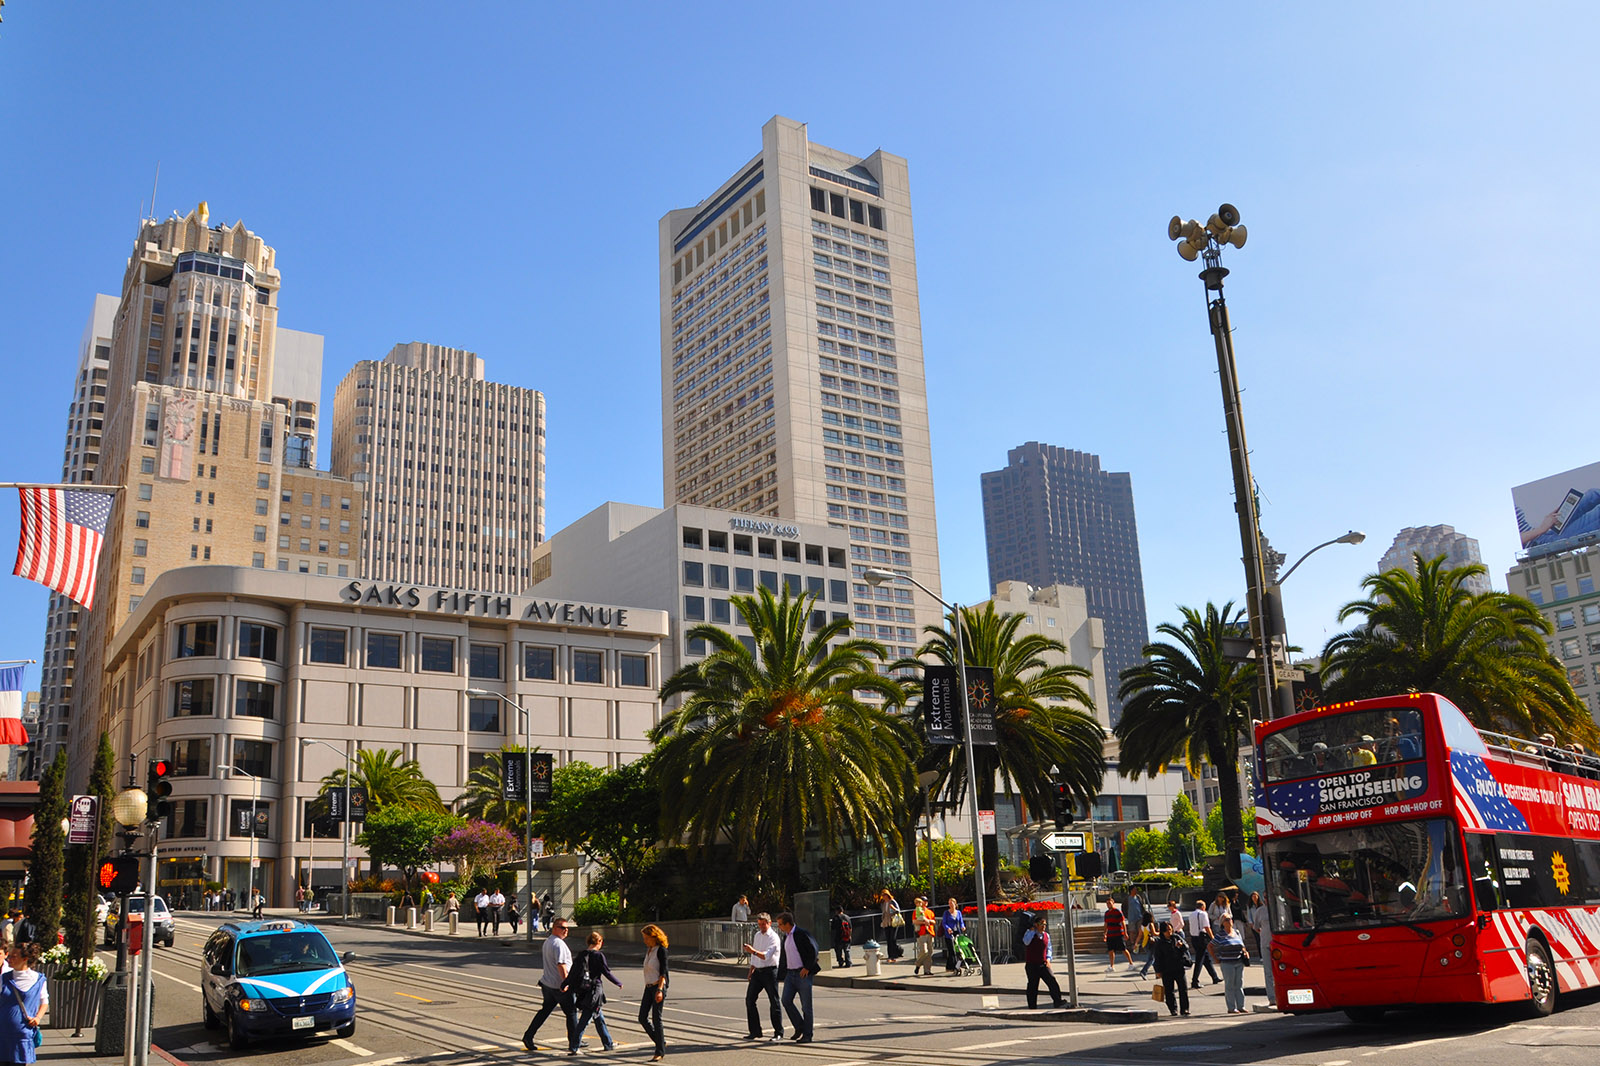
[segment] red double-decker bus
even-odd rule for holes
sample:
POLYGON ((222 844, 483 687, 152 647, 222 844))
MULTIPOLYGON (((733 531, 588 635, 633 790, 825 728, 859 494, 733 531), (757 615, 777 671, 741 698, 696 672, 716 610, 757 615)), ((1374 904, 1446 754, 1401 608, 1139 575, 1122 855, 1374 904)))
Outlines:
POLYGON ((1376 1020, 1389 1008, 1422 1004, 1527 1001, 1541 1015, 1551 1012, 1559 993, 1600 985, 1600 761, 1568 750, 1477 730, 1449 700, 1435 694, 1410 694, 1334 705, 1256 726, 1257 822, 1272 925, 1270 958, 1277 1006, 1287 1012, 1345 1011, 1356 1020, 1376 1020))

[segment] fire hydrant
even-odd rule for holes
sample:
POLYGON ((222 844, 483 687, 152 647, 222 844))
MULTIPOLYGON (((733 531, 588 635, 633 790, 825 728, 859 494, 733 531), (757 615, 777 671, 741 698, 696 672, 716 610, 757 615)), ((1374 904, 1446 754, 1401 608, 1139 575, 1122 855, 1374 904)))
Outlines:
POLYGON ((863 946, 866 963, 866 976, 875 977, 880 975, 880 945, 874 940, 868 939, 863 946))

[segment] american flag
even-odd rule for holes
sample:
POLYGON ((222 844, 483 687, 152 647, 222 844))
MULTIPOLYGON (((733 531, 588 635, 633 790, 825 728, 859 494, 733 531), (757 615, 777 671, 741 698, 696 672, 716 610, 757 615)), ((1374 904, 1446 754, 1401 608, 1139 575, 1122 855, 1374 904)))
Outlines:
POLYGON ((76 490, 54 487, 21 487, 19 491, 21 502, 21 531, 14 573, 49 587, 81 604, 86 609, 92 608, 96 583, 97 565, 104 532, 114 497, 110 492, 76 490))
POLYGON ((1506 831, 1528 831, 1529 825, 1524 815, 1504 794, 1482 756, 1465 751, 1451 751, 1453 790, 1459 818, 1467 828, 1506 831))
POLYGON ((1270 812, 1283 822, 1286 830, 1297 830, 1306 827, 1320 811, 1320 787, 1318 779, 1312 778, 1273 787, 1269 793, 1270 812))
POLYGON ((30 741, 22 719, 23 701, 23 666, 0 667, 0 745, 25 745, 30 741))

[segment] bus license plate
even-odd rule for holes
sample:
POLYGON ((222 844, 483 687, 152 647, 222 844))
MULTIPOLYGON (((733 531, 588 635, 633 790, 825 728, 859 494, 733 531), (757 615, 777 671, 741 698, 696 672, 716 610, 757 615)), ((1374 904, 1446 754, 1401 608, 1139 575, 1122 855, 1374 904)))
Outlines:
POLYGON ((1313 1001, 1313 990, 1301 988, 1292 988, 1287 991, 1287 1001, 1289 1005, 1311 1005, 1313 1001))
POLYGON ((292 1028, 297 1030, 314 1028, 315 1019, 314 1016, 297 1016, 292 1019, 292 1028))

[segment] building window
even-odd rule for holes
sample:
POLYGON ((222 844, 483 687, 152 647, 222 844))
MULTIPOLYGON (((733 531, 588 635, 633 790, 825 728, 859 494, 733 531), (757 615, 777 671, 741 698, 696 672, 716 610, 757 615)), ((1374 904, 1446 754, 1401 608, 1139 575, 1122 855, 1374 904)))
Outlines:
POLYGON ((688 621, 705 621, 705 601, 703 596, 684 596, 684 619, 688 621))
POLYGON ((240 623, 238 657, 256 659, 273 662, 278 662, 278 628, 255 622, 244 621, 240 623))
POLYGON ((531 645, 524 645, 524 678, 530 680, 548 680, 552 681, 556 679, 556 657, 554 648, 531 645))
POLYGON ((187 738, 172 741, 170 748, 171 775, 175 777, 184 776, 209 776, 211 772, 211 738, 187 738))
POLYGON ((698 549, 702 547, 702 531, 697 528, 691 528, 685 527, 682 531, 682 540, 684 548, 689 548, 698 549))
POLYGON ((471 644, 470 649, 469 676, 476 679, 497 680, 502 679, 502 648, 498 645, 471 644))
POLYGON ((730 602, 726 599, 718 598, 711 598, 711 619, 713 623, 725 625, 731 622, 730 602))
POLYGON ((152 485, 140 483, 137 489, 137 498, 142 501, 150 501, 152 498, 152 485))
POLYGON ((214 716, 214 678, 180 680, 175 683, 173 688, 172 717, 214 716))
POLYGON ((1600 624, 1600 604, 1589 604, 1582 607, 1582 616, 1585 624, 1600 624))
POLYGON ((345 630, 328 628, 312 627, 310 631, 309 661, 313 663, 345 666, 347 661, 347 634, 345 630))
POLYGON ((695 587, 704 586, 704 568, 702 563, 694 561, 684 561, 683 566, 684 574, 683 581, 686 586, 695 587))
POLYGON ((369 668, 400 669, 402 642, 400 634, 372 632, 367 634, 366 666, 369 668))
POLYGON ((500 702, 498 698, 473 697, 469 699, 469 731, 475 732, 496 733, 501 732, 500 717, 500 702))
POLYGON ((143 539, 135 539, 133 542, 133 555, 136 557, 146 557, 148 548, 147 540, 143 539))
POLYGON ((420 643, 420 670, 427 672, 454 673, 456 669, 454 659, 455 641, 451 638, 423 637, 420 643))
POLYGON ((603 653, 599 651, 583 650, 573 650, 573 681, 579 683, 603 684, 602 664, 603 660, 603 653))
POLYGON ((130 583, 136 585, 143 585, 145 582, 145 568, 141 567, 132 567, 130 574, 130 583))
POLYGON ((259 779, 269 780, 274 778, 274 744, 270 742, 236 737, 233 742, 232 766, 259 779))
POLYGON ((171 814, 168 821, 167 834, 168 838, 206 838, 208 834, 208 819, 209 801, 204 799, 173 800, 171 814))
POLYGON ((1581 654, 1580 649, 1580 643, 1578 637, 1563 638, 1560 642, 1560 654, 1563 659, 1570 659, 1578 657, 1581 654))
POLYGON ((1556 611, 1556 629, 1561 630, 1575 628, 1576 624, 1576 619, 1575 612, 1569 608, 1556 611))
POLYGON ((230 801, 229 837, 247 837, 254 836, 265 838, 269 836, 271 822, 270 813, 270 804, 264 801, 248 799, 234 799, 230 801))
POLYGON ((236 683, 235 717, 275 718, 275 706, 276 686, 267 682, 239 679, 236 683))
POLYGON ((216 655, 217 645, 218 622, 213 620, 181 623, 175 629, 176 636, 174 658, 197 657, 212 657, 216 655))
POLYGON ((624 686, 637 687, 650 687, 649 656, 623 653, 619 656, 620 674, 620 684, 624 686))
POLYGON ((707 535, 707 547, 709 551, 726 553, 728 549, 728 533, 719 531, 710 531, 707 535))
POLYGON ((714 589, 729 589, 729 569, 726 565, 710 564, 708 570, 709 586, 714 589))
POLYGON ((749 568, 735 568, 735 591, 745 593, 754 592, 754 571, 749 568))

